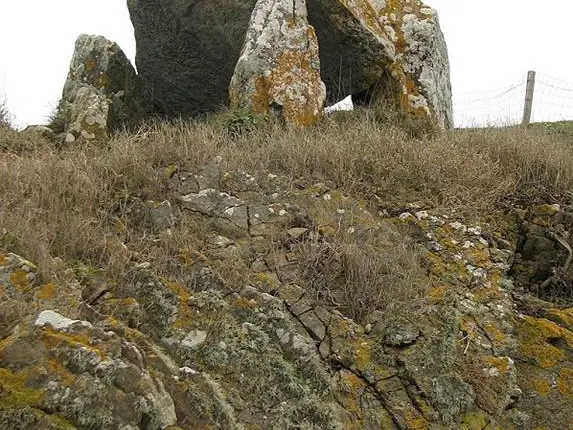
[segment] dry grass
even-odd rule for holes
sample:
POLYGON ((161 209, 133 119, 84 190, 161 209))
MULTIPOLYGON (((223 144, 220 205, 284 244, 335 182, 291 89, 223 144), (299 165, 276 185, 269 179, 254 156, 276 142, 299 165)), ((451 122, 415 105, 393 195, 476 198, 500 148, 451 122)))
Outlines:
POLYGON ((412 240, 400 234, 393 228, 389 226, 383 229, 371 230, 358 235, 343 233, 339 234, 333 239, 314 242, 305 242, 299 245, 297 251, 298 257, 299 283, 314 295, 317 301, 338 307, 341 312, 358 322, 363 322, 375 309, 390 314, 397 311, 396 306, 403 306, 408 303, 413 304, 422 296, 425 290, 424 273, 421 262, 421 255, 412 240))
POLYGON ((509 368, 503 369, 495 376, 490 376, 486 372, 494 367, 483 359, 473 355, 471 353, 466 355, 462 354, 458 356, 460 359, 456 365, 460 374, 465 382, 473 387, 476 397, 476 403, 484 410, 494 415, 498 415, 501 412, 500 407, 507 399, 508 395, 508 376, 509 368))
MULTIPOLYGON (((164 174, 166 166, 175 165, 193 170, 221 154, 228 169, 238 168, 254 174, 267 170, 308 181, 331 181, 347 193, 366 198, 378 196, 377 203, 392 209, 410 202, 422 200, 436 207, 456 208, 476 217, 499 212, 507 198, 549 198, 555 201, 566 199, 573 185, 573 142, 561 137, 523 129, 449 132, 422 139, 413 139, 401 129, 382 124, 367 117, 356 115, 349 120, 337 121, 329 120, 319 127, 305 131, 285 130, 274 124, 267 124, 246 134, 228 132, 212 122, 151 123, 134 134, 119 134, 104 145, 57 147, 39 138, 27 137, 8 129, 0 130, 0 229, 9 232, 10 240, 0 240, 0 246, 19 252, 47 269, 53 256, 68 262, 78 261, 96 267, 105 267, 110 274, 120 273, 129 261, 151 261, 160 273, 171 275, 178 266, 178 256, 182 249, 200 244, 203 238, 196 227, 180 223, 174 229, 172 236, 151 241, 145 225, 128 211, 117 211, 118 206, 128 207, 148 200, 163 201, 167 196, 164 174)), ((368 258, 346 243, 340 253, 368 258)), ((353 273, 352 262, 348 260, 351 276, 363 276, 353 273)), ((364 266, 366 272, 378 269, 364 266)))

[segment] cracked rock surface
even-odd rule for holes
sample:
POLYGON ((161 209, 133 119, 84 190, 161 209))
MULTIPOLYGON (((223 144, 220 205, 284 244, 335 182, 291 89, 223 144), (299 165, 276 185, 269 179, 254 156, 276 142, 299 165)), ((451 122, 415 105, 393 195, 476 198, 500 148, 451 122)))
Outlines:
POLYGON ((204 235, 204 246, 181 257, 187 275, 185 283, 154 272, 153 264, 134 263, 129 274, 131 288, 110 285, 82 295, 80 281, 65 288, 41 278, 34 264, 15 254, 0 252, 0 421, 2 428, 25 429, 187 429, 208 428, 231 429, 566 429, 573 421, 573 308, 532 297, 524 288, 531 276, 553 276, 551 282, 568 281, 567 252, 569 208, 538 208, 494 226, 485 222, 468 225, 453 213, 408 208, 391 216, 326 184, 295 186, 268 172, 258 178, 245 172, 230 172, 218 161, 197 171, 172 168, 166 182, 166 197, 158 204, 150 202, 137 206, 152 219, 149 231, 165 233, 173 223, 193 220, 204 235), (383 296, 378 302, 360 292, 371 286, 363 273, 369 270, 377 275, 375 286, 383 296), (397 254, 407 248, 413 257, 386 267, 383 257, 397 254), (531 256, 555 251, 545 260, 531 256), (240 267, 240 277, 231 273, 231 267, 240 267))

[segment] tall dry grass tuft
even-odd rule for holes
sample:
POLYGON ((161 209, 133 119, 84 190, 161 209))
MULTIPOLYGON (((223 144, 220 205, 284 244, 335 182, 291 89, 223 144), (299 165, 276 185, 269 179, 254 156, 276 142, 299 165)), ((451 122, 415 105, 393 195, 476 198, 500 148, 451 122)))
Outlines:
POLYGON ((150 200, 161 201, 168 197, 164 172, 170 164, 193 170, 219 156, 223 157, 225 167, 254 173, 268 171, 295 179, 332 182, 349 194, 354 194, 366 199, 376 196, 376 204, 397 209, 410 202, 422 200, 436 207, 457 208, 471 217, 497 213, 508 198, 534 198, 540 195, 559 201, 567 198, 573 184, 573 144, 569 138, 526 129, 455 131, 417 139, 399 128, 368 118, 358 116, 341 122, 330 120, 318 127, 306 130, 285 130, 276 124, 266 123, 247 133, 232 133, 213 122, 151 122, 132 134, 117 134, 105 145, 74 146, 59 148, 38 138, 26 137, 27 143, 16 148, 1 144, 20 140, 13 130, 0 130, 0 230, 8 232, 0 242, 0 246, 9 247, 48 267, 52 257, 59 257, 67 261, 79 261, 119 273, 128 261, 150 261, 161 271, 168 273, 176 267, 177 251, 202 239, 196 226, 177 225, 170 239, 151 241, 144 225, 129 212, 116 209, 150 200), (126 252, 124 244, 138 252, 126 252))
POLYGON ((317 301, 336 306, 347 316, 361 323, 377 309, 387 314, 397 312, 396 306, 414 305, 426 289, 421 252, 414 242, 389 226, 383 229, 367 231, 357 236, 345 233, 337 234, 333 239, 316 242, 303 242, 297 248, 298 283, 315 296, 317 301))

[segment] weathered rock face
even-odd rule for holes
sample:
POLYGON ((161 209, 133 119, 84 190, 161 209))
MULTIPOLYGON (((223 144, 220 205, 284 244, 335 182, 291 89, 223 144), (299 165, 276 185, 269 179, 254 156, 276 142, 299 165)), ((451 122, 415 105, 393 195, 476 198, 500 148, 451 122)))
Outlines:
POLYGON ((446 44, 435 11, 426 7, 418 0, 397 1, 367 0, 354 1, 332 0, 317 0, 309 3, 309 20, 315 26, 319 41, 322 77, 327 86, 329 102, 335 101, 349 94, 355 95, 357 99, 368 103, 382 98, 394 103, 411 115, 435 119, 441 127, 451 127, 453 123, 449 66, 446 44))
POLYGON ((294 126, 307 126, 315 123, 320 119, 326 94, 325 87, 320 77, 320 64, 318 56, 318 44, 314 30, 308 23, 306 0, 259 0, 254 8, 246 35, 246 39, 229 88, 231 108, 249 109, 257 113, 266 115, 270 112, 294 126))
POLYGON ((128 0, 128 6, 135 33, 137 50, 136 63, 142 88, 141 97, 149 113, 170 116, 182 115, 187 116, 198 113, 215 111, 227 105, 228 97, 228 87, 243 44, 250 17, 257 0, 212 0, 208 1, 186 0, 128 0))
MULTIPOLYGON (((165 185, 179 221, 194 223, 205 236, 200 249, 182 250, 180 263, 188 277, 184 282, 155 275, 153 263, 126 265, 129 282, 110 282, 104 294, 78 294, 85 286, 73 279, 44 284, 33 263, 0 249, 0 425, 9 429, 62 428, 234 428, 391 429, 567 429, 573 421, 573 310, 519 293, 509 275, 516 244, 513 217, 504 228, 484 222, 467 226, 456 211, 408 209, 398 216, 369 211, 370 205, 323 184, 295 186, 286 178, 267 172, 228 171, 221 160, 196 169, 169 168, 165 185), (383 302, 401 290, 395 273, 406 273, 403 295, 393 297, 394 307, 383 308, 383 302), (352 257, 366 247, 364 264, 376 260, 380 266, 352 266, 352 257), (379 307, 360 317, 365 302, 382 297, 379 307), (403 262, 393 257, 402 248, 416 256, 403 262), (375 294, 362 293, 374 280, 375 294), (360 277, 364 267, 374 278, 360 277), (384 256, 390 255, 390 265, 384 266, 384 256)), ((533 224, 563 232, 571 226, 570 210, 544 204, 531 210, 533 224)), ((557 254, 556 258, 540 258, 538 269, 565 262, 567 246, 547 243, 538 249, 557 254)), ((174 214, 148 227, 152 241, 155 230, 171 226, 174 214)), ((531 254, 523 253, 524 273, 530 272, 531 254)), ((137 203, 150 210, 169 206, 137 203)), ((537 241, 538 230, 528 232, 537 241)))
POLYGON ((109 132, 129 122, 136 122, 139 115, 139 109, 134 97, 136 81, 136 73, 133 67, 119 46, 101 36, 80 35, 76 41, 74 54, 71 61, 70 68, 58 108, 57 116, 51 125, 59 132, 67 132, 67 140, 72 141, 78 138, 86 140, 96 140, 105 138, 109 132))
POLYGON ((518 285, 527 291, 534 293, 540 298, 564 306, 573 306, 573 208, 556 205, 543 204, 535 206, 523 214, 524 218, 520 228, 520 237, 517 245, 516 256, 512 268, 512 274, 518 285))
MULTIPOLYGON (((128 4, 137 40, 137 64, 141 82, 141 97, 149 112, 171 116, 213 111, 227 104, 229 83, 235 70, 236 76, 230 89, 232 105, 246 105, 250 94, 265 92, 269 101, 283 105, 276 93, 277 83, 272 84, 275 93, 255 86, 256 76, 265 72, 272 73, 272 80, 291 81, 292 61, 298 56, 310 65, 292 85, 287 100, 299 100, 298 110, 308 109, 307 95, 314 94, 316 85, 309 86, 309 80, 316 82, 313 72, 316 68, 314 35, 307 32, 308 48, 296 44, 306 26, 301 0, 289 6, 279 1, 256 4, 255 0, 216 1, 204 2, 188 1, 130 0, 128 4), (276 22, 285 22, 278 12, 280 8, 293 10, 301 18, 294 27, 276 26, 276 22), (265 43, 269 38, 281 41, 270 49, 265 43), (269 22, 256 21, 267 15, 269 22)), ((358 1, 316 0, 308 3, 308 20, 318 35, 322 79, 326 85, 329 101, 336 101, 350 94, 363 101, 386 99, 411 115, 434 120, 443 127, 452 126, 452 111, 447 50, 435 11, 426 7, 418 0, 399 1, 365 0, 358 1)), ((253 103, 260 112, 263 102, 253 103)))

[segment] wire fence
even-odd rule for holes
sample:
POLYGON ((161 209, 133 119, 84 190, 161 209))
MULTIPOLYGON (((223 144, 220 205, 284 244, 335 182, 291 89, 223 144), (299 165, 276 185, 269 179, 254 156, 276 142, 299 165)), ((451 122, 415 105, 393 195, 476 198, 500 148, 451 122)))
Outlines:
MULTIPOLYGON (((525 74, 522 78, 505 87, 492 90, 471 92, 454 95, 453 101, 454 103, 455 123, 457 127, 479 127, 516 125, 522 122, 527 81, 525 74)), ((542 73, 536 73, 531 122, 551 122, 567 120, 573 120, 573 82, 568 82, 562 79, 542 73)))

